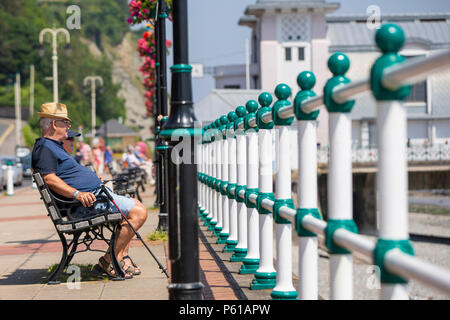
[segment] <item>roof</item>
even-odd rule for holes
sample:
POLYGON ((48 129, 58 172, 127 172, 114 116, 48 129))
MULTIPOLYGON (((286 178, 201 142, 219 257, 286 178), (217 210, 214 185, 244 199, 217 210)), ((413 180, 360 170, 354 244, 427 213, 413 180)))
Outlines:
POLYGON ((245 15, 254 15, 258 16, 268 11, 269 12, 281 10, 282 11, 289 11, 294 10, 297 12, 320 12, 329 13, 333 12, 339 8, 340 4, 336 2, 330 3, 325 2, 325 0, 258 0, 256 4, 247 6, 245 10, 245 15))
MULTIPOLYGON (((96 135, 101 136, 105 136, 105 132, 106 130, 107 137, 112 137, 133 136, 139 136, 140 134, 131 128, 122 124, 115 119, 110 119, 101 125, 99 129, 96 131, 96 135)), ((91 135, 90 134, 90 133, 86 135, 87 136, 91 135)))
POLYGON ((221 116, 235 110, 238 106, 245 105, 246 102, 250 100, 257 100, 262 91, 260 90, 227 89, 213 89, 205 98, 195 105, 194 110, 198 120, 204 122, 210 122, 215 120, 221 116))
MULTIPOLYGON (((450 48, 450 13, 422 13, 420 14, 386 14, 381 16, 381 23, 391 22, 397 24, 404 30, 406 38, 406 43, 417 43, 422 45, 431 50, 436 49, 450 48)), ((340 51, 372 51, 377 50, 374 42, 375 28, 370 29, 367 25, 367 16, 357 15, 350 16, 333 16, 327 17, 327 36, 330 42, 329 52, 340 51)))

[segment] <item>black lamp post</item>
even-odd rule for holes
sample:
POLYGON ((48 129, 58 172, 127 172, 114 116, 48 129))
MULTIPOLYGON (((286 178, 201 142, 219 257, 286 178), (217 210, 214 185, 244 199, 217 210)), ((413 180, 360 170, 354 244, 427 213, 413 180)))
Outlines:
POLYGON ((194 161, 194 136, 198 133, 194 128, 194 123, 196 119, 193 109, 191 67, 188 63, 188 34, 187 11, 187 0, 173 1, 173 16, 174 64, 171 68, 172 73, 171 102, 171 110, 168 120, 163 126, 160 134, 170 143, 170 154, 168 167, 169 181, 169 257, 171 264, 171 282, 168 287, 170 300, 201 300, 203 286, 200 280, 199 255, 198 243, 197 180, 197 167, 194 161), (173 134, 183 139, 183 146, 186 139, 190 139, 190 149, 175 148, 179 142, 171 138, 173 134), (182 160, 175 163, 176 155, 182 156, 182 160))
POLYGON ((157 203, 160 209, 158 226, 157 229, 165 231, 168 230, 169 194, 167 172, 168 168, 168 143, 160 138, 159 134, 161 125, 163 124, 163 120, 158 121, 157 118, 160 115, 167 116, 167 78, 166 71, 167 67, 166 56, 166 35, 165 20, 168 16, 165 0, 159 0, 159 10, 157 13, 158 16, 155 31, 157 51, 156 63, 157 83, 156 92, 157 90, 157 111, 155 114, 155 128, 157 132, 156 146, 157 154, 156 152, 157 165, 156 169, 157 203))
MULTIPOLYGON (((159 14, 159 9, 155 16, 155 29, 156 51, 155 65, 156 75, 156 110, 154 110, 155 141, 155 157, 154 161, 156 172, 155 176, 156 184, 155 182, 156 188, 155 189, 156 197, 155 206, 161 207, 163 201, 161 192, 162 188, 161 172, 162 166, 162 160, 160 144, 161 142, 159 135, 160 129, 160 124, 157 117, 161 114, 161 107, 160 84, 160 64, 161 56, 160 51, 161 45, 159 27, 160 20, 158 16, 159 14)), ((160 221, 157 229, 160 230, 160 221)), ((157 2, 159 7, 161 0, 157 2)))

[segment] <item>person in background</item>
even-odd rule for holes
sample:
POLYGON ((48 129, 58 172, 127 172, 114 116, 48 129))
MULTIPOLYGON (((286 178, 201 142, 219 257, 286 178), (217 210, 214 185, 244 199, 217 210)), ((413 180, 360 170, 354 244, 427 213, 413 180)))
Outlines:
POLYGON ((137 167, 141 165, 141 163, 137 157, 136 156, 134 151, 134 147, 131 145, 130 144, 127 148, 127 151, 125 159, 128 165, 128 168, 133 168, 137 167))
POLYGON ((110 146, 106 146, 104 153, 104 158, 105 166, 107 169, 110 174, 111 172, 113 159, 112 158, 112 150, 110 146))
MULTIPOLYGON (((77 132, 75 132, 69 129, 67 133, 67 139, 65 139, 63 143, 64 149, 67 153, 71 155, 73 153, 74 147, 74 138, 80 136, 81 134, 77 132)), ((75 160, 77 159, 74 156, 75 160)), ((77 162, 79 162, 78 160, 77 162)))
POLYGON ((79 162, 79 165, 82 159, 81 150, 80 152, 81 146, 81 142, 77 142, 76 151, 75 150, 75 155, 74 157, 78 164, 79 162))
POLYGON ((135 148, 139 153, 141 158, 149 159, 150 157, 150 153, 148 147, 146 143, 142 141, 140 141, 136 143, 136 147, 135 148))
POLYGON ((93 159, 91 147, 86 143, 85 142, 81 142, 80 152, 81 154, 82 160, 81 158, 80 164, 84 165, 85 166, 93 163, 93 159))
POLYGON ((94 147, 92 151, 93 157, 93 162, 96 173, 97 172, 101 174, 103 171, 103 165, 104 161, 103 156, 104 156, 99 144, 97 143, 94 147))

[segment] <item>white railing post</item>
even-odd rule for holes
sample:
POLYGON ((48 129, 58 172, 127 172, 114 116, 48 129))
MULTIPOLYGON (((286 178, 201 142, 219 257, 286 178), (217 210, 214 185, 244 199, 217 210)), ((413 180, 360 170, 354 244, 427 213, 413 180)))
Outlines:
POLYGON ((208 162, 207 154, 208 148, 207 137, 204 130, 202 144, 202 200, 202 204, 203 208, 202 219, 205 223, 206 222, 206 218, 208 215, 207 191, 207 187, 206 183, 208 176, 208 170, 207 172, 208 162))
POLYGON ((305 113, 301 110, 302 102, 311 97, 315 96, 315 93, 311 90, 315 84, 315 77, 313 73, 308 71, 304 71, 297 77, 297 82, 301 89, 297 94, 294 100, 295 115, 298 121, 298 142, 299 146, 298 167, 298 207, 296 215, 296 229, 298 237, 299 249, 299 273, 298 292, 300 300, 318 300, 318 242, 317 235, 305 229, 302 224, 303 217, 310 215, 321 220, 321 216, 317 208, 318 203, 317 196, 318 192, 317 183, 317 119, 319 112, 318 110, 308 114, 305 113))
POLYGON ((281 217, 279 211, 280 207, 285 206, 294 209, 291 192, 291 176, 290 153, 290 135, 288 126, 292 123, 293 117, 283 119, 278 116, 278 109, 291 104, 288 100, 291 94, 290 88, 284 84, 279 84, 275 89, 275 94, 278 99, 274 104, 272 110, 272 119, 279 132, 278 145, 278 164, 276 178, 276 197, 273 208, 274 219, 276 224, 276 267, 277 271, 276 280, 276 285, 271 293, 272 299, 281 299, 285 300, 292 299, 296 299, 297 295, 292 280, 292 225, 290 221, 281 217))
POLYGON ((272 102, 272 97, 269 93, 265 92, 259 95, 258 100, 261 107, 257 112, 256 120, 259 130, 258 134, 259 172, 259 189, 257 201, 257 208, 259 215, 259 237, 260 259, 259 267, 255 273, 255 277, 251 285, 251 290, 271 289, 275 287, 276 283, 276 272, 273 265, 273 216, 271 212, 262 207, 261 203, 265 198, 274 201, 273 186, 273 177, 272 160, 273 156, 272 147, 272 131, 274 124, 272 121, 268 123, 263 122, 261 118, 264 113, 271 113, 271 108, 269 107, 272 102))
POLYGON ((351 252, 336 245, 333 239, 334 232, 340 228, 344 228, 357 233, 357 229, 352 217, 352 168, 351 125, 350 113, 355 101, 350 101, 339 104, 333 100, 332 92, 335 87, 350 82, 344 75, 350 66, 350 62, 347 56, 341 53, 335 53, 328 59, 328 66, 333 75, 327 82, 324 88, 324 101, 329 113, 329 127, 330 155, 328 168, 328 217, 326 231, 326 244, 330 253, 330 298, 334 300, 348 300, 353 299, 353 260, 351 252))
POLYGON ((212 154, 211 127, 209 124, 206 128, 205 136, 206 148, 206 152, 205 156, 206 160, 206 164, 205 191, 206 210, 207 214, 205 220, 204 226, 209 227, 212 219, 212 191, 210 186, 212 179, 212 154))
POLYGON ((201 140, 196 147, 196 152, 198 161, 199 161, 197 165, 198 169, 197 181, 198 203, 198 215, 201 220, 203 220, 204 219, 203 214, 205 210, 204 205, 202 194, 203 188, 202 180, 204 172, 203 167, 203 134, 201 140))
POLYGON ((250 195, 258 195, 258 137, 257 128, 252 126, 249 122, 255 120, 258 107, 258 103, 254 100, 251 100, 246 103, 247 114, 244 120, 244 125, 247 135, 247 186, 245 196, 245 204, 247 208, 247 231, 248 249, 239 272, 241 274, 251 274, 255 273, 259 266, 259 221, 258 212, 256 208, 256 204, 250 201, 250 195))
POLYGON ((241 197, 241 190, 245 195, 247 176, 246 170, 247 172, 246 142, 245 131, 243 127, 244 118, 247 112, 245 106, 240 106, 235 110, 238 117, 235 122, 236 146, 237 177, 237 185, 235 191, 235 195, 237 203, 237 215, 238 237, 238 242, 234 250, 234 253, 230 259, 231 262, 242 262, 247 253, 247 209, 244 202, 245 196, 241 197))
POLYGON ((392 24, 385 24, 376 32, 376 42, 382 53, 381 57, 377 59, 371 70, 371 85, 372 91, 377 101, 377 133, 378 155, 378 166, 377 183, 379 215, 380 220, 379 229, 379 237, 374 254, 375 263, 380 269, 381 284, 380 299, 408 299, 408 289, 407 280, 386 271, 384 264, 386 253, 394 249, 399 249, 407 254, 414 255, 414 251, 409 241, 408 224, 408 181, 407 158, 407 122, 406 111, 402 102, 410 93, 410 86, 404 86, 393 90, 383 85, 383 73, 386 68, 406 60, 397 53, 403 45, 405 39, 402 29, 392 24))
POLYGON ((217 179, 217 144, 216 137, 217 131, 215 122, 213 122, 211 132, 211 187, 210 185, 211 193, 211 204, 212 218, 209 222, 208 230, 214 232, 214 229, 217 224, 217 197, 215 187, 217 179))
POLYGON ((231 111, 228 115, 229 124, 227 125, 228 131, 228 135, 227 137, 229 150, 228 155, 228 172, 229 176, 228 178, 229 182, 227 188, 227 193, 229 200, 229 235, 226 241, 226 244, 223 250, 225 252, 233 252, 236 246, 238 241, 237 212, 237 202, 234 195, 236 190, 237 177, 236 156, 236 150, 235 123, 237 116, 235 111, 231 111))
POLYGON ((219 191, 222 196, 222 214, 223 226, 221 231, 219 235, 219 239, 217 241, 218 244, 225 244, 227 239, 229 235, 229 219, 230 215, 229 210, 229 200, 227 192, 228 182, 229 184, 228 173, 229 168, 228 157, 229 148, 228 146, 227 131, 228 117, 224 115, 220 117, 222 126, 221 127, 221 133, 223 137, 222 142, 222 180, 219 191))
POLYGON ((217 130, 215 135, 216 153, 216 179, 214 188, 216 192, 217 212, 217 223, 213 231, 214 235, 218 237, 223 227, 223 213, 222 206, 223 204, 222 195, 220 191, 220 187, 222 182, 222 165, 223 167, 222 158, 222 143, 223 137, 221 129, 221 122, 219 118, 215 122, 217 130))

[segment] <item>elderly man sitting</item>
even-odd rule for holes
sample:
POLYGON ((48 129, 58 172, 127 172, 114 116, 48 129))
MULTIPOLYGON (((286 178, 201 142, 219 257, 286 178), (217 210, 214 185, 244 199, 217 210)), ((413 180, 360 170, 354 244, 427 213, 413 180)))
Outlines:
MULTIPOLYGON (((42 132, 42 137, 36 140, 32 153, 32 169, 41 173, 50 189, 63 197, 76 199, 85 207, 91 207, 101 189, 102 182, 94 172, 76 162, 73 157, 64 150, 64 142, 68 137, 68 131, 71 125, 71 121, 68 117, 66 105, 58 103, 47 103, 42 105, 41 110, 38 114, 40 118, 40 125, 42 132)), ((128 254, 129 245, 134 233, 128 224, 124 221, 116 242, 115 251, 127 278, 140 274, 140 270, 135 266, 128 254)), ((142 203, 135 199, 128 197, 116 195, 111 192, 114 201, 137 231, 147 220, 147 209, 142 203)), ((100 258, 98 266, 110 276, 115 276, 109 253, 100 258)), ((84 214, 82 209, 79 214, 84 214)), ((112 204, 111 208, 116 209, 112 204)))

